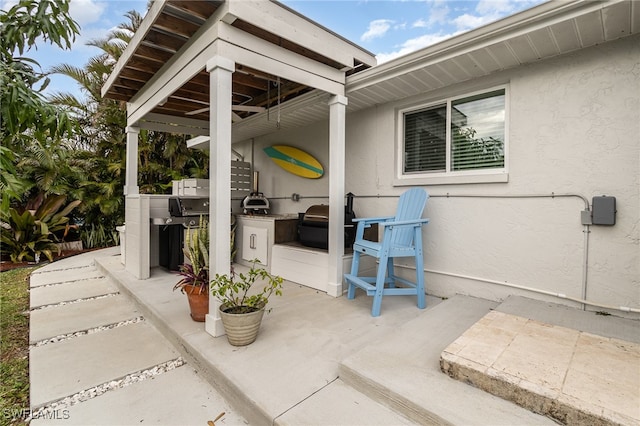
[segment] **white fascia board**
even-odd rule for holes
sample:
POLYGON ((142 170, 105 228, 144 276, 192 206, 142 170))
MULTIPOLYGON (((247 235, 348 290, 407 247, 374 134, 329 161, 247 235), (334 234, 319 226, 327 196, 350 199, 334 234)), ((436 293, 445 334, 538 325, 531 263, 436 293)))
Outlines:
POLYGON ((181 126, 186 127, 203 128, 203 127, 208 129, 209 125, 208 120, 202 120, 194 118, 186 117, 179 117, 163 114, 154 113, 150 113, 145 116, 143 120, 149 122, 153 121, 158 122, 170 123, 181 126))
POLYGON ((136 123, 145 118, 156 105, 169 96, 179 87, 200 71, 212 57, 219 55, 254 68, 294 81, 316 88, 329 93, 344 96, 344 84, 327 79, 307 71, 228 43, 218 39, 199 53, 188 62, 182 62, 172 71, 177 73, 173 75, 164 71, 165 79, 157 81, 157 92, 150 89, 144 91, 145 97, 137 100, 137 104, 132 102, 127 105, 128 117, 128 123, 136 123))
POLYGON ((301 68, 298 68, 287 63, 282 60, 278 60, 246 49, 226 42, 222 40, 218 40, 213 44, 217 45, 217 50, 219 55, 233 60, 237 63, 246 65, 253 68, 299 83, 333 94, 344 96, 344 83, 331 80, 301 68))
POLYGON ((207 133, 207 135, 201 135, 187 140, 186 143, 188 148, 193 149, 210 150, 210 137, 207 133))
POLYGON ((162 103, 162 100, 167 98, 179 88, 200 72, 205 66, 208 59, 216 55, 216 46, 210 45, 188 62, 184 61, 179 61, 179 65, 161 73, 163 78, 150 88, 139 91, 136 99, 127 104, 128 123, 137 122, 142 119, 158 105, 162 103))
POLYGON ((149 113, 142 120, 138 121, 137 126, 142 129, 158 131, 191 135, 209 135, 209 122, 206 120, 200 120, 192 118, 181 117, 177 117, 163 114, 149 113))
POLYGON ((331 67, 301 56, 230 26, 220 19, 228 14, 224 7, 220 6, 209 21, 193 36, 191 40, 160 69, 131 100, 128 105, 128 123, 134 123, 146 116, 149 112, 204 68, 208 60, 217 55, 225 57, 240 63, 284 78, 338 95, 344 95, 345 74, 331 67), (258 51, 254 52, 244 47, 236 46, 224 40, 235 37, 234 42, 242 41, 258 51))
POLYGON ((284 38, 312 51, 332 59, 346 67, 354 68, 354 58, 372 67, 376 62, 375 55, 357 46, 307 18, 276 2, 260 0, 244 0, 242 1, 229 1, 229 11, 237 18, 284 38))
POLYGON ((629 0, 613 0, 605 2, 595 1, 572 0, 563 2, 559 1, 549 1, 527 10, 476 29, 448 39, 425 48, 356 74, 347 77, 347 93, 380 83, 382 81, 420 69, 428 65, 437 63, 481 49, 531 32, 597 10, 602 9, 619 2, 629 0))
POLYGON ((135 122, 141 119, 154 108, 197 74, 205 67, 207 61, 215 55, 215 47, 211 46, 217 35, 218 22, 226 13, 225 2, 216 11, 212 16, 184 46, 145 84, 131 100, 128 105, 128 122, 135 122))
MULTIPOLYGON (((345 81, 345 74, 344 72, 306 57, 302 56, 238 29, 229 25, 221 24, 218 27, 218 37, 228 43, 262 56, 273 59, 299 69, 304 70, 317 75, 324 79, 328 79, 343 85, 345 81)), ((229 57, 239 63, 245 63, 235 58, 229 57)), ((304 83, 302 81, 292 80, 300 83, 304 83)), ((311 87, 319 88, 316 85, 311 87)))
POLYGON ((112 71, 107 80, 102 87, 101 94, 104 97, 115 81, 124 67, 131 58, 136 50, 144 39, 161 12, 165 6, 166 0, 156 0, 147 12, 140 26, 128 44, 112 71))

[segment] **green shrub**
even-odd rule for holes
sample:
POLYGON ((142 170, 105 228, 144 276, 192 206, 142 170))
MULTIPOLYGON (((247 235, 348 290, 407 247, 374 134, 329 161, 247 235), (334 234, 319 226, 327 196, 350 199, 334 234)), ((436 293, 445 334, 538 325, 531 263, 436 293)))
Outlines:
POLYGON ((66 198, 62 195, 53 195, 46 198, 35 211, 25 210, 21 212, 15 208, 11 208, 6 212, 2 212, 0 223, 1 231, 0 241, 2 242, 1 252, 3 257, 8 255, 12 262, 32 261, 39 262, 42 254, 52 261, 54 251, 59 254, 59 250, 55 243, 57 241, 56 232, 67 231, 69 227, 67 215, 80 204, 79 200, 73 201, 63 208, 66 198))
POLYGON ((85 248, 99 248, 115 246, 119 244, 119 233, 116 229, 109 230, 102 224, 92 224, 89 226, 84 226, 81 231, 81 239, 85 248))

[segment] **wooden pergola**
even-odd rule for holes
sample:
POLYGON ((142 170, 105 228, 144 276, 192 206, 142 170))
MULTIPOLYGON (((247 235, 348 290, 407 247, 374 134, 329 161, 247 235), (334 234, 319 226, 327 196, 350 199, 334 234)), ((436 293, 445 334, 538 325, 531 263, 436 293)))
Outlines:
MULTIPOLYGON (((230 174, 233 143, 273 131, 273 125, 266 129, 261 118, 276 106, 285 106, 316 93, 323 93, 324 107, 329 110, 330 229, 335 228, 337 232, 329 232, 329 295, 342 295, 342 257, 344 253, 342 226, 344 222, 345 166, 345 119, 347 100, 345 93, 346 76, 376 65, 373 55, 278 2, 266 0, 200 0, 196 1, 156 0, 103 87, 102 96, 127 102, 127 162, 125 190, 126 201, 139 195, 137 165, 139 128, 207 137, 193 139, 195 147, 210 149, 210 212, 211 241, 217 241, 211 248, 211 274, 226 274, 231 258, 228 248, 231 206, 230 174)), ((223 333, 215 303, 213 299, 205 329, 214 336, 223 333)), ((140 270, 136 265, 124 265, 129 270, 140 270)), ((283 121, 283 126, 296 124, 283 121)))

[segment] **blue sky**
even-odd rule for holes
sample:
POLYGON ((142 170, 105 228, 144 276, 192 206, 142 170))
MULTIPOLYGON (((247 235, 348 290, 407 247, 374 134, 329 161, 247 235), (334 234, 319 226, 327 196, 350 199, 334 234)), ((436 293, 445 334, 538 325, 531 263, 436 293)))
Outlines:
MULTIPOLYGON (((542 0, 320 0, 283 0, 284 4, 375 54, 379 64, 427 46, 542 3, 542 0)), ((128 11, 134 9, 142 13, 146 10, 147 0, 71 0, 71 14, 81 27, 81 33, 70 51, 65 51, 42 44, 24 55, 38 61, 45 71, 51 66, 64 63, 81 67, 93 56, 101 53, 96 49, 85 45, 88 40, 101 38, 120 23, 126 21, 124 14, 128 11)), ((52 82, 47 92, 76 92, 75 82, 63 76, 52 76, 52 82)), ((18 0, 0 0, 0 5, 5 11, 18 0)))

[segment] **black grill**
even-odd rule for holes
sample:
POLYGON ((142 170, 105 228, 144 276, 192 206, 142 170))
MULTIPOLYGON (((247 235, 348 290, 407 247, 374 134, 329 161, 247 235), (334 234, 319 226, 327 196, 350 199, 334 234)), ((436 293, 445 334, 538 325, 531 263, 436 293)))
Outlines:
MULTIPOLYGON (((313 205, 304 213, 299 214, 298 234, 300 243, 306 246, 323 249, 328 249, 329 205, 313 205)), ((352 221, 356 216, 353 210, 353 201, 354 195, 350 192, 347 196, 347 203, 345 207, 344 246, 351 247, 355 239, 355 227, 352 221)))
POLYGON ((185 228, 199 226, 200 216, 208 218, 209 210, 209 198, 190 198, 172 197, 168 199, 168 209, 170 217, 159 230, 159 262, 160 266, 175 271, 179 270, 180 265, 184 263, 184 255, 183 251, 184 243, 185 228))

